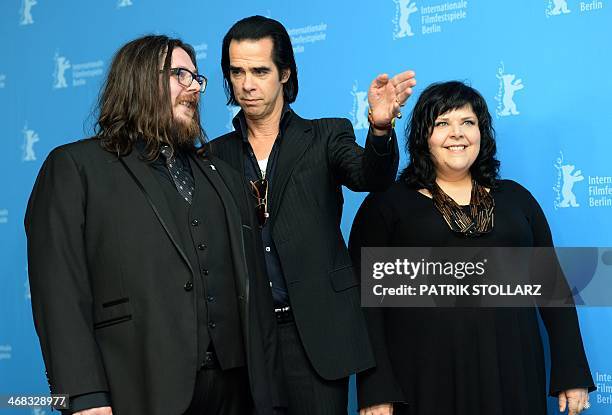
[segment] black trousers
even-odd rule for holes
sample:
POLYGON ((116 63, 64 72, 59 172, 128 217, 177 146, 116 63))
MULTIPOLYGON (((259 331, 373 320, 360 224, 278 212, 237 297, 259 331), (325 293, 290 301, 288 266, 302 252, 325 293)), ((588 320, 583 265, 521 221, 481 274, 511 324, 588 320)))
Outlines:
POLYGON ((286 322, 278 324, 281 354, 284 367, 284 379, 288 395, 288 415, 326 415, 347 414, 348 398, 348 377, 342 379, 329 381, 322 378, 316 373, 304 351, 296 326, 294 322, 286 322))
POLYGON ((221 370, 218 366, 211 368, 203 368, 198 371, 192 401, 188 409, 183 415, 247 415, 253 412, 253 405, 250 392, 247 368, 243 367, 226 370, 221 370))

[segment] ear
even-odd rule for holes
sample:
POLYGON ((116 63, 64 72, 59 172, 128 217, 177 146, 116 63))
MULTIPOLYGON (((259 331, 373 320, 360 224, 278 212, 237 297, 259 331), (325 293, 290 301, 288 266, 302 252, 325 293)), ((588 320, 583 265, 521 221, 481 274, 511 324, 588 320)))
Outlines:
POLYGON ((291 70, 290 69, 286 69, 282 71, 281 78, 281 83, 286 83, 289 79, 291 74, 291 70))

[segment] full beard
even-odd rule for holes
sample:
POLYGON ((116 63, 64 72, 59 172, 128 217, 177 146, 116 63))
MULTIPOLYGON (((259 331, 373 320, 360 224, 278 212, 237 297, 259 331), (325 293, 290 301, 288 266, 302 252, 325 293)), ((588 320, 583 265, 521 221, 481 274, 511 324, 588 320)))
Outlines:
POLYGON ((201 131, 198 119, 195 116, 187 122, 186 121, 174 119, 171 126, 171 138, 174 144, 177 148, 188 149, 193 149, 196 143, 196 141, 201 135, 201 131))

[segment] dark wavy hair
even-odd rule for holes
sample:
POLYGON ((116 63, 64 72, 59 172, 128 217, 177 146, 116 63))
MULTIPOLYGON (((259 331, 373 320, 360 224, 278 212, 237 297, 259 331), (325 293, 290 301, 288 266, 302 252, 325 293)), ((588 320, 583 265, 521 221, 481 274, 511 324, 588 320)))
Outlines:
MULTIPOLYGON (((173 146, 173 129, 174 123, 170 93, 169 76, 160 77, 160 68, 167 73, 170 68, 173 48, 181 48, 188 54, 197 70, 194 48, 179 39, 175 39, 162 35, 148 35, 129 42, 119 49, 113 57, 107 76, 99 95, 96 111, 98 116, 94 129, 96 138, 100 139, 102 147, 106 150, 121 155, 129 154, 138 138, 146 142, 146 158, 150 160, 157 158, 162 144, 173 146)), ((194 118, 200 131, 197 141, 203 145, 206 137, 200 125, 199 107, 195 107, 194 118)))
POLYGON ((400 179, 413 188, 419 189, 423 188, 431 190, 436 178, 436 173, 429 149, 428 140, 431 136, 436 118, 449 111, 470 105, 477 118, 481 137, 479 154, 470 168, 471 177, 484 187, 495 188, 499 173, 500 162, 495 158, 496 152, 495 133, 492 123, 492 119, 485 100, 477 90, 459 81, 448 82, 431 84, 422 92, 415 105, 409 121, 406 125, 406 150, 410 158, 409 165, 400 173, 400 179))
POLYGON ((294 102, 298 94, 298 80, 296 63, 290 37, 285 28, 281 23, 276 20, 257 15, 242 19, 232 26, 224 37, 222 43, 222 49, 221 66, 224 79, 224 89, 228 99, 227 105, 238 105, 233 89, 230 78, 230 67, 229 48, 232 40, 238 41, 249 40, 259 40, 270 37, 273 43, 272 59, 279 73, 279 78, 282 77, 282 71, 290 69, 290 75, 288 80, 283 86, 283 92, 284 102, 288 104, 294 102))

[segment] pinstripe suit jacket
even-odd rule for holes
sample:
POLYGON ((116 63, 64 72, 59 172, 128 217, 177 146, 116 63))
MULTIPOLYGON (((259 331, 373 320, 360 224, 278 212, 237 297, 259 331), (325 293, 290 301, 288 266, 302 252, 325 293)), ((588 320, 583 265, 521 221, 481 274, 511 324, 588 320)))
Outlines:
MULTIPOLYGON (((317 373, 325 379, 339 379, 374 366, 375 362, 360 304, 359 278, 354 272, 340 227, 343 204, 342 185, 354 191, 382 191, 394 182, 398 165, 398 150, 396 136, 393 132, 386 152, 382 154, 376 151, 372 141, 380 139, 369 134, 364 147, 357 145, 352 126, 347 119, 329 119, 305 120, 293 112, 283 134, 269 197, 270 224, 273 239, 279 255, 296 323, 305 351, 317 373)), ((239 132, 234 131, 210 142, 210 152, 228 163, 244 175, 244 143, 239 132)))

